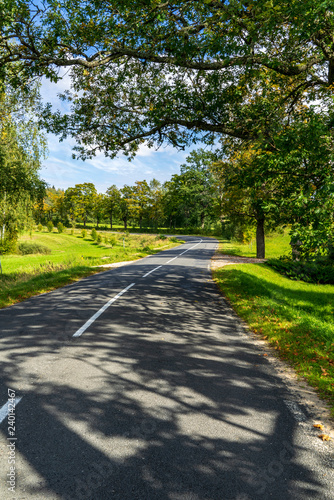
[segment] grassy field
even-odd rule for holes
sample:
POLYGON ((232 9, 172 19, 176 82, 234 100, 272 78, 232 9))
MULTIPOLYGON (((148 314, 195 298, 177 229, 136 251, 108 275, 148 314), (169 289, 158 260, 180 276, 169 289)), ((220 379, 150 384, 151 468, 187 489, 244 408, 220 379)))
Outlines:
MULTIPOLYGON (((239 264, 225 267, 214 271, 214 279, 239 316, 245 320, 252 330, 270 343, 277 351, 278 355, 294 367, 297 373, 308 380, 321 396, 329 401, 334 415, 334 285, 317 285, 305 283, 301 281, 292 281, 282 276, 264 264, 239 264)), ((268 257, 276 257, 287 252, 284 243, 284 238, 274 237, 271 242, 271 251, 267 245, 268 257)), ((249 256, 242 247, 235 244, 232 248, 234 255, 244 255, 249 256)), ((229 245, 222 242, 219 250, 226 254, 230 253, 229 245)))
POLYGON ((76 230, 73 235, 66 233, 60 233, 35 232, 31 235, 23 235, 18 242, 36 243, 47 247, 51 250, 51 254, 6 255, 1 257, 2 271, 0 278, 0 308, 19 302, 31 296, 46 292, 86 276, 99 272, 105 269, 93 266, 105 264, 138 259, 157 252, 180 244, 181 243, 153 235, 144 235, 114 234, 110 232, 103 232, 103 238, 114 236, 115 240, 113 245, 104 243, 98 244, 91 239, 88 231, 85 239, 81 235, 81 230, 76 230))
MULTIPOLYGON (((283 234, 273 233, 266 237, 265 243, 266 247, 266 258, 277 258, 282 255, 286 255, 290 253, 291 249, 289 244, 290 238, 288 230, 283 234)), ((218 238, 221 244, 220 247, 220 252, 224 254, 239 256, 250 257, 256 257, 256 245, 254 240, 250 243, 243 244, 218 238)))

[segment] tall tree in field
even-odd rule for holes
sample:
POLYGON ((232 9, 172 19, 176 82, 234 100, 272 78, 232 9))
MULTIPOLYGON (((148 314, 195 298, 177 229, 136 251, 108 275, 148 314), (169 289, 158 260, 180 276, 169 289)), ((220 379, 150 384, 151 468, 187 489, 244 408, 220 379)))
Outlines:
POLYGON ((162 224, 164 219, 163 204, 163 196, 164 192, 161 183, 156 179, 152 179, 149 184, 149 218, 155 229, 156 229, 162 224))
POLYGON ((206 218, 210 223, 214 214, 213 208, 217 194, 212 173, 210 169, 211 164, 219 158, 219 154, 200 149, 190 153, 186 160, 185 164, 180 166, 183 185, 183 197, 187 205, 188 217, 192 222, 193 225, 203 228, 206 218))
POLYGON ((96 189, 93 183, 84 183, 82 184, 77 184, 73 187, 68 188, 65 192, 65 205, 71 217, 76 220, 83 222, 85 228, 88 218, 93 216, 94 209, 97 195, 96 189))
POLYGON ((120 210, 120 206, 121 194, 119 190, 116 186, 117 185, 112 185, 107 189, 106 194, 104 201, 105 205, 105 212, 108 218, 109 218, 111 230, 113 227, 113 221, 115 216, 119 215, 120 210))
POLYGON ((126 185, 120 189, 121 197, 119 205, 120 211, 120 217, 122 221, 123 219, 124 229, 127 231, 129 218, 131 217, 131 207, 133 206, 133 202, 132 202, 134 194, 133 191, 133 187, 126 185))

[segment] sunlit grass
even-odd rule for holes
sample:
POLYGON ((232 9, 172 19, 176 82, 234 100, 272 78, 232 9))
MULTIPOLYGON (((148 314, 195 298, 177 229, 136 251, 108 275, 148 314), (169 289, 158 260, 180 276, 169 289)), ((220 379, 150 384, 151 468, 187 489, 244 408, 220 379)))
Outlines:
MULTIPOLYGON (((282 255, 290 254, 291 248, 289 244, 290 241, 289 230, 287 230, 282 234, 273 233, 265 237, 265 242, 266 250, 265 254, 266 258, 277 258, 282 255)), ((256 244, 255 239, 248 243, 242 243, 220 239, 219 252, 223 254, 248 257, 256 257, 256 244)))
POLYGON ((73 235, 68 233, 64 234, 41 232, 36 232, 31 235, 23 235, 19 241, 24 241, 37 243, 51 249, 51 254, 47 255, 42 254, 20 255, 6 255, 1 257, 2 271, 0 278, 0 308, 19 302, 31 296, 46 292, 86 276, 99 272, 105 268, 94 267, 103 264, 134 260, 180 244, 169 239, 162 239, 154 235, 141 234, 137 235, 130 235, 126 233, 114 234, 110 232, 102 232, 103 242, 99 245, 91 239, 89 230, 85 239, 81 235, 81 230, 76 230, 73 235), (114 236, 116 241, 113 245, 104 242, 104 236, 114 236))
POLYGON ((310 284, 299 281, 292 281, 282 276, 264 264, 242 264, 226 266, 214 272, 214 277, 224 294, 228 298, 238 315, 245 320, 253 331, 259 334, 275 347, 280 356, 291 364, 296 370, 298 374, 306 378, 311 385, 316 388, 321 396, 329 400, 334 414, 334 285, 318 285, 310 284))

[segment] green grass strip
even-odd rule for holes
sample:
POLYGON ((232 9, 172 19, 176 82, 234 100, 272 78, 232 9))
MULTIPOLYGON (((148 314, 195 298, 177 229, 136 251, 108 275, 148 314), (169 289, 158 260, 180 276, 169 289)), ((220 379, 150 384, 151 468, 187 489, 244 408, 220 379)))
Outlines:
POLYGON ((214 278, 222 292, 230 302, 238 315, 244 320, 254 332, 259 334, 271 344, 276 349, 279 356, 285 360, 316 389, 319 395, 330 402, 332 415, 334 415, 334 285, 318 285, 310 284, 299 281, 292 281, 282 276, 264 264, 239 264, 226 266, 213 272, 214 278))
POLYGON ((103 232, 101 236, 106 237, 116 236, 113 244, 103 242, 99 244, 92 240, 88 234, 84 239, 80 231, 76 231, 73 235, 69 234, 47 233, 33 233, 32 237, 24 235, 20 238, 20 242, 29 242, 47 246, 51 250, 51 254, 6 255, 1 258, 3 272, 0 276, 0 309, 24 300, 32 296, 51 291, 82 278, 106 270, 106 268, 95 266, 139 259, 166 249, 180 245, 181 241, 175 241, 154 235, 140 235, 118 234, 103 232))

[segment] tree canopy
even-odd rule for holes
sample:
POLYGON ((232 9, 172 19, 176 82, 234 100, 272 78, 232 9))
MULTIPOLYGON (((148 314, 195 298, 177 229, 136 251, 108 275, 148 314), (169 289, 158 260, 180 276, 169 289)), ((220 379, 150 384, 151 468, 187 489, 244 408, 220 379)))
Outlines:
POLYGON ((112 157, 120 151, 132 156, 145 139, 151 145, 166 142, 181 148, 200 139, 209 143, 225 134, 244 140, 250 140, 266 133, 266 125, 274 115, 275 109, 283 104, 291 113, 297 104, 318 99, 323 103, 330 94, 334 78, 334 52, 332 39, 334 22, 332 1, 266 0, 249 1, 229 0, 178 0, 72 1, 45 0, 37 3, 27 0, 2 0, 4 16, 0 28, 0 64, 8 69, 13 62, 21 63, 20 71, 12 75, 12 81, 42 74, 57 82, 60 67, 71 67, 73 89, 62 97, 70 101, 72 110, 68 115, 53 114, 50 108, 45 111, 44 118, 49 129, 64 136, 73 135, 78 141, 77 154, 83 158, 93 155, 99 148, 112 157), (270 110, 255 98, 260 86, 262 94, 272 105, 270 110), (270 85, 265 84, 269 75, 270 85))

